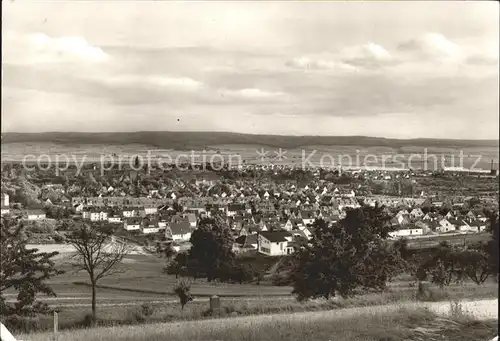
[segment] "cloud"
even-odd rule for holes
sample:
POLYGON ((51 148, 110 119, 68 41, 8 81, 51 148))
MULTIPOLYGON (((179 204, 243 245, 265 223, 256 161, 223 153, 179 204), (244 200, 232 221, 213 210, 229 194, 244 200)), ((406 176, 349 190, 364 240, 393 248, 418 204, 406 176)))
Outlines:
POLYGON ((52 38, 42 33, 38 33, 29 36, 28 38, 33 44, 36 49, 50 58, 56 55, 64 57, 75 58, 91 62, 102 62, 108 60, 109 57, 101 48, 90 45, 83 37, 68 37, 52 38))
POLYGON ((498 66, 499 62, 499 61, 498 57, 493 55, 477 54, 473 54, 466 58, 467 63, 474 65, 485 65, 498 66))
POLYGON ((407 52, 415 54, 415 57, 429 59, 444 61, 456 61, 463 57, 463 52, 460 46, 450 40, 443 35, 438 33, 428 33, 420 37, 403 42, 398 47, 401 52, 407 52))
POLYGON ((251 99, 270 99, 285 96, 285 94, 281 92, 275 92, 267 91, 256 88, 244 88, 246 89, 234 90, 223 90, 219 91, 223 96, 228 97, 236 98, 251 99))
POLYGON ((376 67, 392 61, 393 59, 392 55, 383 47, 380 45, 371 42, 363 45, 351 47, 344 49, 340 52, 342 61, 347 64, 359 66, 370 67, 376 67))
POLYGON ((359 70, 351 65, 341 62, 337 62, 333 60, 323 59, 316 57, 303 56, 294 58, 285 62, 285 65, 292 68, 307 70, 323 70, 346 71, 351 71, 355 72, 359 70))
POLYGON ((103 81, 112 86, 128 86, 132 85, 139 86, 167 88, 173 90, 187 92, 195 92, 200 90, 205 86, 202 82, 186 77, 175 77, 163 75, 126 75, 122 76, 113 76, 103 81))
POLYGON ((371 42, 363 45, 348 47, 336 52, 325 53, 317 56, 303 56, 294 58, 285 62, 285 65, 292 68, 307 70, 327 70, 349 72, 360 72, 362 68, 376 68, 393 62, 393 57, 385 48, 380 45, 371 42))
POLYGON ((92 45, 84 37, 72 37, 66 36, 55 38, 42 33, 37 33, 24 35, 8 32, 4 37, 5 41, 4 46, 8 47, 4 57, 4 62, 9 63, 17 63, 40 64, 48 63, 69 62, 101 63, 109 60, 110 56, 102 48, 92 45))
POLYGON ((482 49, 476 48, 471 48, 466 58, 466 62, 473 65, 496 66, 495 70, 498 74, 499 52, 499 47, 498 42, 489 45, 482 49))

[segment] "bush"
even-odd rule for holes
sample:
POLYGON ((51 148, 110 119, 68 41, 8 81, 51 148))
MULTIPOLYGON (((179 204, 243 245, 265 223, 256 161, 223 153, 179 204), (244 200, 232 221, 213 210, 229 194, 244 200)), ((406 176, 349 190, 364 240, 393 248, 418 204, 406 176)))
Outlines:
POLYGON ((153 315, 155 311, 155 307, 152 304, 148 303, 143 303, 140 307, 140 311, 144 317, 149 317, 153 315))
POLYGON ((54 226, 50 223, 45 221, 43 221, 38 222, 33 222, 31 226, 29 228, 32 233, 46 234, 53 235, 55 232, 54 226))
POLYGON ((419 282, 417 292, 415 298, 419 301, 430 302, 434 302, 441 301, 449 296, 444 290, 440 290, 436 288, 431 288, 429 283, 427 282, 419 282))
POLYGON ((55 242, 57 243, 61 243, 65 242, 65 237, 63 235, 57 234, 55 236, 54 234, 54 238, 53 236, 55 242))
POLYGON ((93 324, 93 318, 92 314, 86 314, 83 319, 82 321, 82 325, 85 327, 91 327, 93 324))
POLYGON ((134 307, 133 309, 129 311, 128 316, 128 322, 144 322, 154 314, 156 309, 149 303, 143 303, 142 305, 138 307, 134 307))
POLYGON ((234 306, 225 306, 227 307, 222 307, 218 310, 214 311, 213 309, 209 308, 202 313, 203 318, 204 317, 225 317, 235 313, 237 314, 239 313, 234 306))
POLYGON ((38 317, 25 317, 17 315, 11 315, 3 319, 3 322, 10 331, 22 333, 30 333, 38 330, 42 327, 38 317))
POLYGON ((472 317, 473 317, 469 312, 464 309, 461 302, 459 301, 453 301, 451 302, 450 303, 450 309, 449 313, 450 317, 454 319, 455 320, 459 320, 468 319, 472 317))
POLYGON ((274 286, 287 286, 292 284, 292 281, 290 277, 290 275, 287 271, 287 273, 277 274, 273 275, 272 278, 272 282, 274 286))

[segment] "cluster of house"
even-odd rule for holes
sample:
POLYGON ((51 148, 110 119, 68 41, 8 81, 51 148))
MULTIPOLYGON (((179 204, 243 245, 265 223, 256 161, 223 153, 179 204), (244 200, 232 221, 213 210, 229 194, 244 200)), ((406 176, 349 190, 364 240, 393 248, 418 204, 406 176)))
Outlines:
POLYGON ((419 236, 431 234, 457 232, 481 232, 485 230, 487 226, 487 218, 482 214, 477 214, 472 211, 468 211, 464 216, 458 210, 450 211, 445 215, 430 212, 424 213, 421 208, 416 207, 411 210, 401 210, 392 218, 391 223, 397 229, 390 233, 391 237, 404 237, 419 236))
MULTIPOLYGON (((24 212, 25 219, 30 221, 45 220, 46 218, 46 213, 41 209, 29 209, 24 212)), ((2 193, 1 196, 1 216, 3 216, 7 215, 11 213, 10 202, 10 197, 7 193, 2 193)))
POLYGON ((232 229, 234 240, 233 250, 238 253, 254 250, 267 255, 284 255, 293 252, 294 246, 298 239, 309 240, 313 233, 313 223, 317 218, 333 224, 344 217, 346 209, 360 207, 360 202, 369 205, 384 205, 388 211, 397 207, 406 207, 393 216, 392 223, 397 229, 391 235, 395 237, 409 237, 435 233, 443 233, 457 230, 479 232, 486 228, 486 218, 471 211, 464 217, 453 211, 444 216, 432 213, 425 214, 420 207, 426 199, 418 198, 378 197, 356 198, 355 191, 323 187, 310 188, 306 186, 293 192, 282 193, 269 190, 255 193, 258 197, 246 200, 232 195, 219 197, 166 199, 109 197, 105 198, 73 198, 73 207, 82 214, 83 218, 92 221, 106 221, 110 223, 122 224, 125 230, 143 234, 164 233, 167 238, 179 244, 187 244, 200 219, 207 217, 219 216, 232 229))
MULTIPOLYGON (((486 217, 470 211, 465 215, 461 215, 459 210, 451 211, 444 216, 434 213, 424 213, 421 208, 428 199, 424 198, 408 198, 381 196, 358 197, 354 189, 347 186, 341 187, 325 181, 317 181, 300 187, 297 183, 279 184, 271 187, 228 184, 202 181, 199 188, 205 188, 204 195, 188 195, 186 191, 169 191, 160 197, 157 190, 150 190, 149 195, 142 197, 118 196, 77 197, 67 198, 64 202, 85 220, 96 222, 105 222, 122 225, 124 230, 134 233, 151 234, 163 233, 178 246, 187 245, 201 218, 218 216, 231 228, 234 239, 233 250, 238 253, 254 250, 267 255, 285 255, 293 252, 296 241, 310 239, 313 233, 313 224, 316 219, 322 219, 329 223, 334 223, 343 218, 347 208, 358 208, 362 204, 374 206, 378 204, 384 207, 393 217, 391 222, 395 228, 392 237, 416 237, 435 233, 460 232, 482 232, 486 227, 486 217)), ((47 217, 42 209, 26 210, 25 215, 27 220, 43 220, 47 217)), ((2 215, 9 212, 9 198, 7 194, 2 194, 2 215)), ((443 202, 433 202, 433 206, 440 207, 443 202)))

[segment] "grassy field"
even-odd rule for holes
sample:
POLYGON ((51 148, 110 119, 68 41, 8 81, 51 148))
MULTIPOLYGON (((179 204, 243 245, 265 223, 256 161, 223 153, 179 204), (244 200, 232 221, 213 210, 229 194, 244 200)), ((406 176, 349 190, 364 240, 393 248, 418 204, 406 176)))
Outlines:
MULTIPOLYGON (((171 296, 173 286, 179 281, 172 275, 163 274, 163 269, 166 263, 165 259, 150 255, 128 255, 121 264, 122 273, 103 278, 98 284, 105 288, 99 290, 99 295, 102 291, 107 295, 130 296, 129 292, 134 292, 136 297, 138 293, 165 296, 171 296)), ((191 289, 193 296, 209 296, 213 295, 228 296, 247 296, 288 295, 292 292, 290 287, 281 287, 269 285, 265 282, 259 285, 249 284, 232 284, 210 283, 202 279, 198 279, 192 283, 191 289)), ((75 272, 73 267, 65 263, 64 258, 59 258, 60 267, 67 272, 48 281, 58 295, 67 295, 76 292, 90 292, 90 288, 86 288, 82 283, 88 282, 88 276, 84 271, 75 272)))
MULTIPOLYGON (((78 340, 107 341, 220 340, 274 341, 285 340, 311 340, 362 341, 375 340, 379 341, 400 340, 451 340, 455 341, 476 340, 489 340, 498 333, 497 320, 478 321, 459 305, 450 305, 447 312, 436 313, 433 307, 395 305, 382 307, 355 308, 326 312, 318 312, 254 316, 252 317, 210 320, 122 327, 112 327, 62 332, 58 339, 69 341, 78 340)), ((35 340, 44 341, 53 340, 50 333, 33 335, 23 335, 19 337, 27 341, 35 340)))
MULTIPOLYGON (((334 310, 357 307, 410 303, 415 301, 416 288, 410 286, 408 282, 398 281, 390 286, 386 292, 380 293, 368 293, 347 299, 336 298, 329 300, 314 300, 302 303, 295 300, 293 296, 283 297, 269 297, 257 296, 242 298, 221 297, 221 311, 215 315, 220 317, 231 316, 240 316, 334 310)), ((99 300, 98 314, 99 324, 103 326, 188 320, 199 320, 211 318, 214 314, 209 309, 209 298, 199 298, 189 303, 182 311, 177 299, 171 299, 160 302, 158 297, 143 298, 142 303, 137 296, 128 298, 116 298, 113 305, 106 301, 106 305, 102 305, 103 301, 99 300), (140 305, 145 303, 149 313, 145 312, 140 305), (127 305, 120 303, 126 301, 127 305)), ((443 291, 433 287, 434 294, 433 301, 465 300, 497 298, 498 285, 491 281, 479 286, 468 283, 461 285, 453 285, 448 287, 443 291)), ((85 307, 75 306, 75 302, 66 302, 66 306, 59 307, 59 321, 60 329, 80 328, 85 326, 85 316, 90 314, 89 297, 85 307)), ((36 320, 29 330, 49 330, 52 326, 52 316, 45 316, 36 320)))
MULTIPOLYGON (((291 294, 292 288, 284 286, 274 286, 267 284, 234 284, 212 283, 199 279, 192 283, 192 292, 196 298, 182 310, 172 290, 177 281, 174 276, 161 273, 166 260, 155 256, 133 255, 127 257, 121 266, 124 272, 104 279, 99 282, 97 297, 99 323, 103 325, 114 325, 208 319, 212 316, 209 310, 209 296, 216 294, 221 296, 222 309, 218 316, 238 316, 330 310, 334 309, 410 302, 415 300, 416 288, 411 278, 400 277, 391 283, 385 293, 368 293, 349 299, 335 299, 327 301, 322 300, 303 303, 297 302, 291 294), (142 311, 141 304, 146 304, 151 313, 147 314, 142 311)), ((76 273, 60 258, 59 263, 68 271, 63 275, 53 278, 49 282, 59 296, 52 298, 40 297, 39 299, 48 303, 59 311, 59 324, 61 329, 85 327, 85 317, 90 314, 91 290, 88 284, 88 275, 83 272, 76 273)), ((456 299, 465 300, 498 297, 498 285, 492 279, 480 286, 470 283, 446 287, 444 291, 434 288, 435 293, 434 301, 444 301, 456 299)), ((27 330, 34 330, 38 331, 50 329, 52 325, 51 316, 38 318, 27 330)), ((7 293, 7 299, 15 299, 12 293, 7 293)))

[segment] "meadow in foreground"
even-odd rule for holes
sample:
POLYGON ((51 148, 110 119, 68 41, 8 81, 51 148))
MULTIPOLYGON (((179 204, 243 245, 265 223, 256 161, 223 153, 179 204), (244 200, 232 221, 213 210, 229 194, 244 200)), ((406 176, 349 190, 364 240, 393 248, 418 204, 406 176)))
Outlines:
MULTIPOLYGON (((283 340, 334 340, 338 341, 399 340, 451 340, 455 341, 476 340, 488 340, 497 334, 497 321, 478 321, 460 309, 450 309, 448 316, 440 316, 427 309, 416 307, 405 308, 397 306, 354 308, 324 312, 317 312, 255 316, 227 319, 208 320, 121 327, 112 327, 62 332, 58 339, 68 341, 84 340, 95 341, 110 341, 219 340, 276 341, 283 340)), ((21 336, 23 340, 29 341, 34 340, 47 341, 52 340, 52 334, 42 334, 21 336)))

